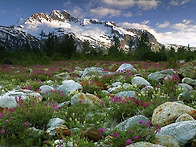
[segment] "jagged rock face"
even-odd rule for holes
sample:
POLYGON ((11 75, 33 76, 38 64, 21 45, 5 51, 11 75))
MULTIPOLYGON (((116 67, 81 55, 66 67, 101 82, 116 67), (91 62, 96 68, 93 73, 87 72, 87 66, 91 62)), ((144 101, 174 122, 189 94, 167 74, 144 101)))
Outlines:
MULTIPOLYGON (((44 18, 46 20, 51 22, 51 18, 46 14, 42 13, 38 13, 37 11, 37 13, 32 15, 31 18, 33 19, 37 19, 44 18)), ((40 21, 41 21, 41 20, 40 19, 40 21)))
POLYGON ((5 48, 10 47, 14 49, 18 49, 22 47, 23 45, 28 43, 32 47, 37 47, 38 43, 39 40, 33 36, 22 31, 20 31, 14 27, 8 27, 0 26, 0 45, 7 47, 5 48))

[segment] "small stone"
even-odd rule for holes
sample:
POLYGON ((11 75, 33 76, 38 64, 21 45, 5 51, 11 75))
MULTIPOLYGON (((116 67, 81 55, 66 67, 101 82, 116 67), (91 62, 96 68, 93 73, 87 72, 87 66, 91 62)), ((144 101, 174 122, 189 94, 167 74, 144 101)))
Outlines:
POLYGON ((60 126, 56 128, 55 127, 56 134, 58 138, 62 138, 63 135, 63 137, 70 136, 71 135, 71 131, 66 127, 68 126, 62 125, 60 126))
POLYGON ((103 133, 99 131, 99 130, 94 127, 92 127, 86 130, 87 131, 82 132, 82 137, 85 137, 90 140, 97 141, 101 139, 103 135, 103 133))
POLYGON ((58 118, 53 118, 49 120, 48 126, 51 127, 55 127, 63 125, 65 122, 65 120, 58 118))
POLYGON ((101 100, 96 96, 92 94, 86 93, 87 94, 81 93, 79 93, 75 95, 71 98, 71 105, 73 105, 81 103, 94 105, 97 104, 95 105, 100 105, 101 104, 101 100))

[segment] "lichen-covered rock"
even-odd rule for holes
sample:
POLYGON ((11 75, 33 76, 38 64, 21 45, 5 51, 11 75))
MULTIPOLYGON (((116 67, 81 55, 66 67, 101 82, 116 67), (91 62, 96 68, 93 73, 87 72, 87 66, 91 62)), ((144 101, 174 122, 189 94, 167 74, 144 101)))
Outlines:
POLYGON ((100 105, 101 104, 101 100, 96 96, 92 94, 86 93, 87 94, 81 93, 79 93, 75 95, 71 98, 71 104, 73 105, 81 103, 94 105, 97 104, 95 105, 100 105))
POLYGON ((176 119, 181 115, 185 113, 186 113, 193 117, 194 118, 196 118, 196 110, 190 107, 180 103, 174 102, 167 102, 157 107, 154 111, 152 117, 152 124, 156 126, 165 126, 174 122, 175 122, 176 119))
POLYGON ((180 144, 180 146, 182 146, 190 142, 195 139, 196 135, 196 121, 183 121, 181 122, 173 123, 164 127, 163 126, 159 132, 157 132, 156 136, 164 135, 168 135, 174 137, 180 144))
POLYGON ((166 147, 161 145, 155 144, 154 144, 147 142, 137 142, 135 143, 134 143, 130 145, 126 146, 127 147, 166 147))
POLYGON ((190 115, 185 113, 185 114, 180 115, 176 120, 175 122, 178 123, 176 122, 187 121, 194 121, 195 119, 191 116, 190 115))
POLYGON ((147 120, 148 121, 150 120, 146 117, 142 115, 136 115, 138 116, 134 116, 122 122, 116 126, 115 127, 114 129, 119 129, 123 131, 125 131, 129 128, 135 124, 139 124, 139 121, 142 121, 144 124, 147 120))
POLYGON ((156 139, 151 143, 162 145, 168 147, 180 147, 179 143, 174 137, 167 135, 159 135, 161 136, 156 136, 156 139))
POLYGON ((121 65, 116 71, 117 72, 122 72, 126 71, 137 72, 137 70, 130 64, 125 63, 121 65))
POLYGON ((138 86, 150 86, 151 84, 146 80, 142 77, 136 76, 137 77, 133 77, 131 80, 131 83, 134 84, 136 84, 138 86))
POLYGON ((179 73, 184 77, 193 78, 191 79, 196 79, 196 68, 195 68, 193 63, 189 62, 189 63, 184 64, 180 69, 179 73))
POLYGON ((162 82, 165 77, 174 75, 175 74, 177 73, 172 69, 165 69, 167 70, 160 71, 153 73, 152 73, 148 75, 148 79, 156 82, 162 82))

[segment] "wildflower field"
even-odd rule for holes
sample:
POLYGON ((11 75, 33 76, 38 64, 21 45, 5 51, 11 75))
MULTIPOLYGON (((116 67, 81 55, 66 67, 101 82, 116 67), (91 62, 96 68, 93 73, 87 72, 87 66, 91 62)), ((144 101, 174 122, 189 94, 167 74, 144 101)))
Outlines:
MULTIPOLYGON (((179 97, 184 91, 182 87, 179 87, 183 77, 178 72, 185 63, 168 64, 167 62, 150 62, 130 61, 124 62, 102 61, 60 61, 45 65, 36 65, 30 66, 10 65, 4 64, 0 66, 0 147, 15 146, 29 147, 36 146, 41 147, 56 146, 60 147, 66 146, 77 147, 117 147, 128 146, 137 142, 147 142, 156 144, 156 134, 162 129, 163 125, 158 125, 152 122, 153 112, 158 106, 167 102, 181 101, 185 105, 195 111, 196 107, 196 99, 195 86, 193 85, 188 97, 179 97), (159 82, 149 79, 148 74, 171 69, 175 74, 165 77, 159 82), (142 77, 148 81, 150 85, 140 84, 142 85, 134 84, 133 77, 142 77), (130 118, 138 116, 136 122, 124 129, 121 124, 130 118), (135 70, 128 70, 116 71, 123 64, 131 64, 135 70), (120 95, 121 92, 134 92, 133 96, 120 95), (100 68, 96 71, 89 71, 91 67, 100 68), (68 83, 68 85, 62 89, 60 88, 68 83), (74 88, 75 85, 79 85, 79 88, 74 88), (8 96, 4 102, 3 99, 6 96, 8 96), (65 89, 68 87, 72 89, 65 89), (85 75, 85 71, 88 71, 85 75)), ((192 118, 196 118, 195 114, 192 118)))

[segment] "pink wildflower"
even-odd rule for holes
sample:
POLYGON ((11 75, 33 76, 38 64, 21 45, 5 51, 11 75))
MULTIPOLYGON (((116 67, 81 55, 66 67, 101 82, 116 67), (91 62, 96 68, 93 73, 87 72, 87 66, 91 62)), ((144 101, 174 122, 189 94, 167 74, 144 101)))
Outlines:
POLYGON ((131 135, 133 133, 133 129, 129 131, 131 135))
POLYGON ((161 129, 161 127, 159 126, 158 127, 157 125, 156 130, 158 133, 161 129))
POLYGON ((0 118, 3 118, 4 116, 1 112, 0 114, 0 118))
POLYGON ((80 100, 79 103, 82 103, 82 100, 80 100))
POLYGON ((151 122, 150 121, 146 121, 146 127, 150 128, 151 122))
POLYGON ((101 128, 98 130, 103 133, 105 133, 105 129, 101 128))
POLYGON ((103 101, 99 102, 101 103, 101 108, 104 104, 104 102, 103 101))
POLYGON ((1 131, 1 134, 4 134, 5 132, 5 130, 3 128, 1 131))
POLYGON ((143 121, 141 120, 139 120, 139 124, 143 124, 143 121))
POLYGON ((28 125, 27 122, 24 122, 24 126, 27 126, 28 125))
POLYGON ((142 106, 141 105, 141 100, 139 98, 138 103, 138 105, 142 106))
POLYGON ((118 134, 119 133, 114 132, 113 134, 114 138, 117 138, 118 134))
POLYGON ((6 121, 5 119, 5 123, 8 123, 9 122, 8 118, 6 121))
POLYGON ((127 139, 125 143, 126 146, 132 143, 132 140, 131 139, 127 139))
POLYGON ((139 137, 138 136, 134 136, 133 139, 137 140, 139 137))

